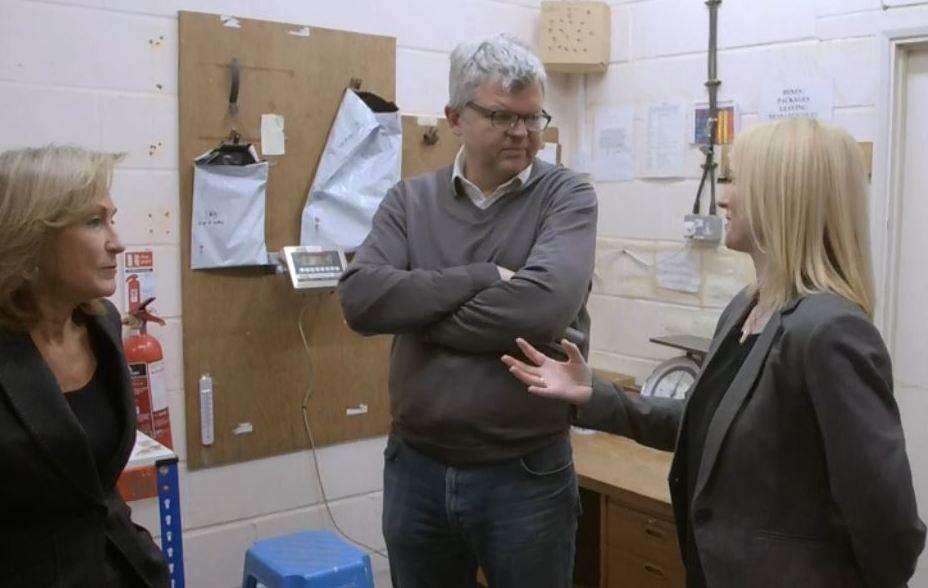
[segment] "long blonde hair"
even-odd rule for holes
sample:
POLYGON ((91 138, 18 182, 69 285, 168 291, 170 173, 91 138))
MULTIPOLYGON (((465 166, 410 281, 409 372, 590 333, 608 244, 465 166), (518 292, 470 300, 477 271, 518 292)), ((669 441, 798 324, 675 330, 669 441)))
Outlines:
POLYGON ((844 130, 809 119, 788 119, 751 128, 737 138, 733 147, 732 166, 741 205, 758 247, 766 256, 767 266, 763 282, 757 284, 760 304, 778 309, 796 297, 813 293, 830 292, 851 300, 872 317, 874 304, 874 290, 870 257, 866 178, 860 151, 854 139, 844 130))
MULTIPOLYGON (((91 151, 80 147, 50 145, 45 147, 14 150, 0 154, 0 328, 19 330, 27 329, 40 318, 32 297, 30 283, 35 276, 43 244, 54 231, 75 223, 87 213, 96 202, 108 193, 114 167, 121 155, 91 151)), ((97 313, 101 307, 98 300, 82 305, 84 312, 97 313)))

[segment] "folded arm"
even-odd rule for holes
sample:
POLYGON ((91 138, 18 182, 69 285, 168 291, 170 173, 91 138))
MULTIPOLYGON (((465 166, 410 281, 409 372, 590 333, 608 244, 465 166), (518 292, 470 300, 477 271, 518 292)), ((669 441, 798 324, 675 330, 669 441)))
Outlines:
POLYGON ((476 263, 438 270, 409 269, 408 250, 404 205, 400 191, 396 187, 388 193, 374 217, 371 231, 341 279, 338 290, 344 315, 351 328, 364 334, 401 333, 419 330, 434 323, 458 308, 477 293, 500 280, 500 273, 493 263, 476 263))
POLYGON ((524 266, 518 269, 510 280, 497 282, 478 293, 440 321, 425 330, 424 335, 428 341, 469 353, 493 353, 513 350, 515 337, 521 337, 542 345, 559 339, 568 325, 576 318, 587 297, 593 269, 596 225, 596 197, 591 184, 574 181, 558 198, 554 199, 524 266))

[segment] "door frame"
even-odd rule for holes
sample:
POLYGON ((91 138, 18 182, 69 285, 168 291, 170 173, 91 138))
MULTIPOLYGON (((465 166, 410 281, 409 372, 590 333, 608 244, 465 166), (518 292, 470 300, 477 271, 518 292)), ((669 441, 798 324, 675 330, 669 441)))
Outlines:
POLYGON ((911 28, 886 30, 879 35, 880 86, 877 96, 878 129, 874 151, 874 164, 871 188, 870 225, 871 243, 876 297, 875 322, 882 333, 890 354, 895 350, 896 302, 901 231, 899 229, 902 216, 902 180, 901 167, 903 163, 906 79, 908 55, 915 50, 928 49, 928 26, 911 28))

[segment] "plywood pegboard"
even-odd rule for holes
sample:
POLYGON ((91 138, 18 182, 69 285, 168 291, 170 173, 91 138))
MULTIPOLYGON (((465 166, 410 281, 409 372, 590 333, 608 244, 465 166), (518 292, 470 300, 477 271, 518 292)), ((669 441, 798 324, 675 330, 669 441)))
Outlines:
MULTIPOLYGON (((362 88, 394 101, 395 91, 395 40, 390 38, 246 19, 225 19, 217 15, 184 12, 180 13, 180 151, 184 376, 188 467, 195 469, 239 462, 308 448, 300 411, 303 398, 312 384, 309 415, 317 446, 384 434, 389 430, 388 370, 391 337, 361 337, 346 326, 335 294, 311 296, 294 293, 287 277, 256 268, 195 271, 189 268, 193 173, 193 158, 216 146, 234 128, 249 142, 259 145, 261 113, 283 114, 286 132, 286 155, 272 157, 267 193, 266 238, 269 251, 299 242, 300 214, 329 130, 344 91, 354 77, 361 80, 362 88), (215 442, 210 446, 201 445, 198 378, 206 372, 213 378, 215 442), (229 62, 236 57, 242 65, 238 114, 229 114, 229 62), (311 361, 307 358, 298 327, 300 316, 310 345, 311 361), (347 416, 362 406, 367 410, 358 416, 347 416)), ((421 138, 430 125, 420 126, 416 117, 404 117, 403 177, 409 177, 450 164, 460 145, 443 119, 436 119, 437 144, 429 145, 421 138)), ((556 142, 558 131, 549 128, 544 138, 556 142)))
MULTIPOLYGON (((403 128, 403 178, 410 177, 452 164, 461 144, 460 140, 452 132, 445 118, 419 117, 405 114, 402 118, 403 128)), ((550 127, 544 131, 542 136, 545 142, 558 143, 558 128, 550 127)))
POLYGON ((386 389, 390 337, 361 338, 346 327, 335 295, 311 296, 294 293, 287 277, 258 268, 190 270, 190 229, 194 158, 217 145, 234 128, 249 142, 259 144, 261 113, 283 114, 286 132, 286 155, 271 157, 266 209, 266 240, 269 251, 299 242, 300 213, 327 135, 344 92, 353 78, 360 78, 363 88, 390 100, 395 100, 395 38, 181 11, 179 21, 180 52, 179 91, 184 376, 188 466, 193 469, 242 461, 307 448, 300 407, 310 381, 310 369, 297 325, 301 310, 306 307, 304 322, 310 343, 314 372, 310 417, 317 443, 321 445, 387 433, 390 415, 386 389), (208 372, 214 383, 215 442, 210 446, 201 445, 198 378, 208 372), (229 64, 234 57, 242 64, 237 115, 228 109, 230 85, 229 64), (364 404, 367 413, 348 417, 347 410, 364 404))

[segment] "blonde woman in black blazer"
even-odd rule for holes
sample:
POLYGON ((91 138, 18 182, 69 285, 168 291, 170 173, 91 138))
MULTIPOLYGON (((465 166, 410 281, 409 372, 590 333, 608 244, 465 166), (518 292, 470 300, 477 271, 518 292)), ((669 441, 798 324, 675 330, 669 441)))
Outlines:
POLYGON ((732 300, 721 316, 703 369, 686 402, 628 394, 594 377, 576 347, 564 341, 568 362, 547 358, 524 340, 518 342, 528 362, 505 355, 503 360, 532 393, 578 404, 580 425, 624 435, 646 445, 675 452, 669 480, 678 533, 689 586, 841 588, 905 586, 925 542, 925 527, 918 516, 887 349, 872 322, 873 292, 868 249, 866 187, 858 147, 846 132, 804 118, 753 127, 735 141, 733 161, 734 181, 720 203, 727 215, 726 246, 752 255, 758 280, 732 300))
POLYGON ((111 224, 115 209, 108 193, 115 157, 72 147, 49 147, 0 153, 0 471, 5 479, 0 486, 0 585, 7 587, 163 587, 170 584, 164 559, 147 531, 131 523, 130 510, 115 489, 116 480, 127 462, 135 439, 136 412, 121 340, 120 318, 112 304, 101 299, 115 291, 116 257, 123 249, 111 224))

